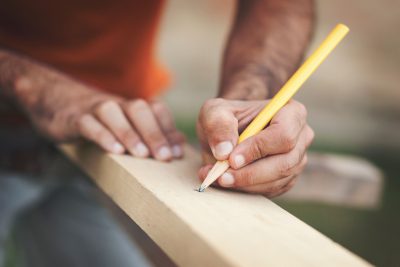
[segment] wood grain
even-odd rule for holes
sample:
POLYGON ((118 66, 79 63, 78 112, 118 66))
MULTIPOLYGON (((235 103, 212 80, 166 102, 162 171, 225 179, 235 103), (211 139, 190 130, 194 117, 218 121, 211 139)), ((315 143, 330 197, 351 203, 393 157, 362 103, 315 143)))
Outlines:
POLYGON ((198 187, 197 171, 200 164, 200 156, 190 147, 185 147, 185 159, 168 163, 163 163, 148 159, 139 159, 124 155, 113 155, 107 154, 92 146, 79 146, 65 145, 60 147, 68 157, 81 166, 106 194, 133 220, 180 266, 339 266, 369 266, 369 264, 304 223, 264 197, 209 188, 205 193, 195 192, 198 187))

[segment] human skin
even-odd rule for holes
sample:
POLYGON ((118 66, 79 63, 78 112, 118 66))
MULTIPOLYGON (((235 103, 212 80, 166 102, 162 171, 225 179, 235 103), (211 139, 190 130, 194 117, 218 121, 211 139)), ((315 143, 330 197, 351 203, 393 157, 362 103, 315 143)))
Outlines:
POLYGON ((313 0, 243 0, 238 2, 235 19, 225 50, 219 94, 217 98, 208 100, 202 107, 197 125, 197 130, 202 148, 204 165, 199 171, 199 178, 203 181, 215 160, 229 160, 231 168, 218 179, 214 185, 247 192, 263 194, 268 197, 275 197, 291 189, 307 162, 306 150, 313 140, 314 134, 307 122, 307 112, 305 106, 294 100, 289 101, 274 117, 271 122, 263 131, 237 145, 239 133, 245 128, 296 69, 301 61, 311 35, 313 22, 313 0))
MULTIPOLYGON (((229 159, 231 167, 218 181, 219 186, 255 193, 260 193, 270 197, 276 196, 290 189, 307 161, 306 150, 313 138, 313 132, 306 122, 306 108, 296 101, 290 101, 272 120, 270 126, 255 136, 236 146, 238 135, 279 88, 299 64, 310 37, 313 18, 313 6, 311 0, 238 0, 236 16, 227 45, 224 56, 220 88, 218 98, 208 100, 202 107, 197 127, 205 164, 199 172, 200 179, 204 179, 214 160, 229 159)), ((39 132, 55 142, 63 142, 82 138, 92 141, 107 151, 114 153, 128 153, 140 157, 153 157, 158 160, 168 161, 183 156, 182 145, 185 137, 175 128, 171 114, 162 103, 137 99, 127 99, 97 90, 39 62, 0 48, 0 94, 19 106, 39 132)))
POLYGON ((50 67, 23 56, 4 50, 0 49, 0 95, 19 106, 30 120, 35 128, 44 136, 57 143, 76 140, 82 138, 94 142, 108 152, 120 154, 129 153, 138 157, 147 157, 151 156, 158 160, 168 161, 174 158, 181 158, 183 154, 182 145, 185 137, 176 129, 171 115, 166 106, 159 101, 146 101, 142 99, 127 99, 101 91, 78 81, 50 67))

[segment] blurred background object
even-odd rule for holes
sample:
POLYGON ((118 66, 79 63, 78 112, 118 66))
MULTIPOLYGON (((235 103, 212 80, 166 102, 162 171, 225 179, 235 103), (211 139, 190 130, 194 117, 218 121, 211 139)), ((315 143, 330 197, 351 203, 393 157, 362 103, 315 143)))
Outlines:
MULTIPOLYGON (((350 173, 364 184, 370 186, 363 190, 364 197, 370 205, 347 205, 344 199, 354 193, 354 185, 361 185, 353 180, 340 188, 341 178, 335 183, 335 173, 328 175, 318 184, 318 179, 309 180, 314 188, 314 196, 320 189, 319 198, 293 197, 288 196, 277 201, 281 206, 333 239, 378 266, 398 266, 400 261, 400 242, 396 237, 400 237, 400 181, 399 177, 400 147, 400 104, 400 92, 398 88, 400 84, 400 37, 397 26, 400 26, 400 2, 392 0, 378 1, 367 0, 340 1, 316 1, 317 20, 315 33, 310 50, 340 21, 350 27, 351 31, 344 41, 315 73, 296 97, 308 107, 310 124, 316 132, 316 137, 312 150, 324 153, 351 154, 352 158, 334 157, 327 166, 338 164, 337 177, 344 177, 341 171, 348 162, 353 162, 350 173), (320 197, 332 195, 335 190, 343 195, 342 201, 325 201, 320 197), (353 156, 366 158, 374 164, 358 159, 353 156), (385 185, 382 189, 383 177, 385 185)), ((174 84, 165 98, 174 112, 178 127, 185 131, 191 141, 195 142, 195 124, 200 106, 207 99, 217 95, 220 63, 225 40, 229 31, 235 1, 222 0, 193 1, 175 0, 169 1, 164 15, 158 53, 174 75, 174 84)), ((295 188, 293 195, 300 190, 295 188)), ((303 177, 310 177, 306 172, 303 177)))
POLYGON ((357 208, 372 209, 378 209, 381 205, 381 195, 383 187, 383 176, 380 170, 368 161, 359 157, 341 155, 324 153, 308 152, 308 164, 295 185, 290 191, 279 197, 279 199, 323 203, 357 208))

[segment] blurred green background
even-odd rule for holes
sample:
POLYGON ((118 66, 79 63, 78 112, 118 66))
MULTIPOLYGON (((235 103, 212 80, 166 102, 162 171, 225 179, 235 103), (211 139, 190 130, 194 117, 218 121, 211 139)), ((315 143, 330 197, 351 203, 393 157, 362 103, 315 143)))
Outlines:
MULTIPOLYGON (((317 24, 315 34, 310 50, 339 22, 344 23, 350 27, 351 31, 344 41, 312 77, 297 96, 309 109, 309 122, 316 132, 316 138, 312 150, 363 156, 377 165, 385 174, 385 184, 381 206, 377 209, 365 209, 344 207, 318 203, 309 203, 279 200, 279 205, 339 243, 371 262, 380 266, 399 266, 400 262, 400 174, 400 137, 400 89, 400 36, 397 31, 400 24, 400 1, 383 1, 361 0, 350 1, 341 0, 337 1, 316 1, 317 24)), ((164 97, 175 114, 178 127, 184 131, 192 142, 196 142, 195 125, 198 111, 204 100, 216 96, 220 64, 224 43, 228 33, 235 1, 221 0, 192 1, 176 0, 168 3, 162 27, 158 52, 161 58, 173 73, 174 83, 170 91, 164 97)))

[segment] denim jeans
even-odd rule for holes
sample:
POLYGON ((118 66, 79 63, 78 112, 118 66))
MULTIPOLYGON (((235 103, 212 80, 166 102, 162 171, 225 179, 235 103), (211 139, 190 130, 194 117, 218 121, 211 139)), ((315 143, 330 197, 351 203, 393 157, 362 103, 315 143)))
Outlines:
MULTIPOLYGON (((37 158, 31 160, 40 163, 39 172, 30 172, 11 168, 6 164, 0 165, 0 267, 5 266, 54 267, 75 267, 102 266, 106 267, 145 266, 151 266, 136 244, 134 244, 107 210, 96 199, 97 189, 87 178, 83 173, 54 149, 49 149, 44 151, 37 151, 37 158)), ((16 140, 5 140, 3 135, 0 144, 0 152, 9 156, 10 150, 16 149, 23 154, 24 147, 14 147, 9 145, 21 143, 16 140)), ((32 152, 31 148, 23 142, 25 147, 32 152)))

